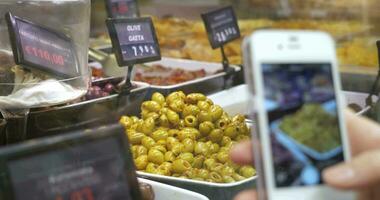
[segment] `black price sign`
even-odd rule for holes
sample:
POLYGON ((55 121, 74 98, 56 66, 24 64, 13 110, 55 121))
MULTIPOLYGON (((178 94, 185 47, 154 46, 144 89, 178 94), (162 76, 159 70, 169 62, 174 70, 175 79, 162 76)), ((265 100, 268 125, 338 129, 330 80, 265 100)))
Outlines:
POLYGON ((39 142, 31 147, 27 145, 23 147, 14 149, 11 152, 1 156, 2 162, 1 168, 5 167, 8 173, 5 180, 9 180, 7 191, 12 193, 5 197, 0 194, 0 198, 4 199, 21 200, 75 200, 122 199, 126 200, 139 199, 140 196, 131 156, 129 152, 123 129, 119 126, 111 128, 105 129, 100 134, 96 132, 78 135, 78 134, 68 140, 66 139, 62 141, 58 138, 53 139, 53 143, 47 140, 39 142))
POLYGON ((225 44, 233 40, 240 38, 240 32, 236 16, 232 7, 226 7, 221 9, 217 10, 204 14, 202 14, 202 18, 204 22, 208 35, 209 40, 211 45, 213 49, 221 47, 225 44))
POLYGON ((160 60, 161 58, 160 50, 154 27, 151 18, 133 18, 125 19, 108 19, 107 24, 113 47, 119 66, 123 67, 127 66, 131 66, 135 64, 153 61, 160 60))
POLYGON ((138 5, 136 0, 105 0, 107 10, 109 18, 116 18, 133 17, 137 17, 139 16, 139 12, 138 5))
POLYGON ((71 78, 79 75, 79 68, 75 49, 70 38, 58 32, 12 15, 7 12, 6 17, 14 56, 16 64, 18 64, 32 69, 36 69, 60 78, 71 78))

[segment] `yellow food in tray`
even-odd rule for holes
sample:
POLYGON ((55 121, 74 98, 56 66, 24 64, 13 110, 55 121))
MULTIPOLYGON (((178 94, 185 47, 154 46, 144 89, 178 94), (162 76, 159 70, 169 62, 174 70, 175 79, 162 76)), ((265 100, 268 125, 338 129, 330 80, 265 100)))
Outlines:
MULTIPOLYGON (((214 50, 210 47, 204 25, 202 21, 193 21, 175 18, 161 19, 155 18, 155 25, 162 51, 163 56, 214 62, 222 62, 221 54, 219 49, 214 50)), ((248 20, 239 20, 239 25, 241 32, 242 38, 229 43, 225 48, 226 54, 232 64, 242 64, 242 56, 241 47, 242 39, 256 30, 264 28, 291 29, 305 29, 326 31, 332 35, 338 40, 351 35, 359 35, 364 32, 368 31, 370 27, 364 25, 358 21, 338 21, 316 20, 281 20, 257 19, 252 19, 248 20)), ((365 49, 363 45, 358 45, 357 42, 348 42, 338 49, 340 62, 345 65, 370 66, 374 66, 374 61, 376 58, 372 50, 368 53, 369 51, 365 49), (357 53, 353 53, 354 48, 357 53)))
POLYGON ((194 93, 186 95, 180 91, 169 94, 166 98, 161 93, 154 93, 150 101, 142 102, 141 109, 141 119, 135 116, 124 116, 120 119, 120 123, 124 126, 130 142, 135 163, 137 169, 149 173, 217 183, 229 183, 243 180, 254 176, 256 172, 254 168, 250 166, 239 166, 233 163, 229 158, 229 151, 234 144, 240 141, 250 139, 250 132, 248 127, 245 122, 245 117, 241 115, 230 117, 220 106, 216 105, 204 95, 199 93, 194 93))

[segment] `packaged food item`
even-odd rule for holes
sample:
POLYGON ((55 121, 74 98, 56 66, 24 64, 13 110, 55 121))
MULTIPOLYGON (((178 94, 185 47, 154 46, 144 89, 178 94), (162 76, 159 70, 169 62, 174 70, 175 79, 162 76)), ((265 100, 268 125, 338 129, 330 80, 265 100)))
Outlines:
POLYGON ((234 144, 240 141, 250 139, 250 131, 245 121, 245 117, 241 115, 237 115, 233 117, 229 116, 220 106, 216 105, 204 95, 199 93, 194 93, 186 95, 180 91, 171 93, 166 97, 159 93, 154 93, 150 101, 143 102, 141 106, 141 119, 135 116, 124 116, 120 119, 120 123, 124 126, 130 142, 137 169, 149 173, 210 182, 221 183, 229 183, 243 180, 254 176, 256 172, 254 168, 250 166, 239 166, 233 163, 229 158, 229 151, 234 144))

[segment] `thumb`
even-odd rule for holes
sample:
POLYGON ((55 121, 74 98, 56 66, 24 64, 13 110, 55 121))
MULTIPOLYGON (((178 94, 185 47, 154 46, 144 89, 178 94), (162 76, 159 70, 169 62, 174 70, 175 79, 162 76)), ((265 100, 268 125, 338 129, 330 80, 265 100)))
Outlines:
POLYGON ((323 177, 326 183, 334 187, 341 189, 361 189, 374 184, 380 182, 380 150, 376 150, 374 151, 370 151, 360 154, 356 157, 347 163, 340 164, 325 170, 323 173, 323 177))

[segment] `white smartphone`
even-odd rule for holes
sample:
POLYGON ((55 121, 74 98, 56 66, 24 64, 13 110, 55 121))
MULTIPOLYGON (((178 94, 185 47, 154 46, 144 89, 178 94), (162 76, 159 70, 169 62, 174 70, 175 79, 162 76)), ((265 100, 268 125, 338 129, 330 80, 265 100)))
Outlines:
POLYGON ((244 64, 246 71, 246 81, 249 86, 253 101, 253 114, 257 125, 254 137, 259 143, 254 146, 256 165, 259 171, 258 191, 260 200, 345 200, 354 199, 354 193, 339 191, 328 187, 323 183, 322 172, 326 168, 349 159, 349 153, 344 116, 342 112, 343 98, 340 94, 341 89, 334 42, 328 34, 322 32, 306 31, 262 30, 254 33, 245 39, 243 46, 244 58, 244 64))

